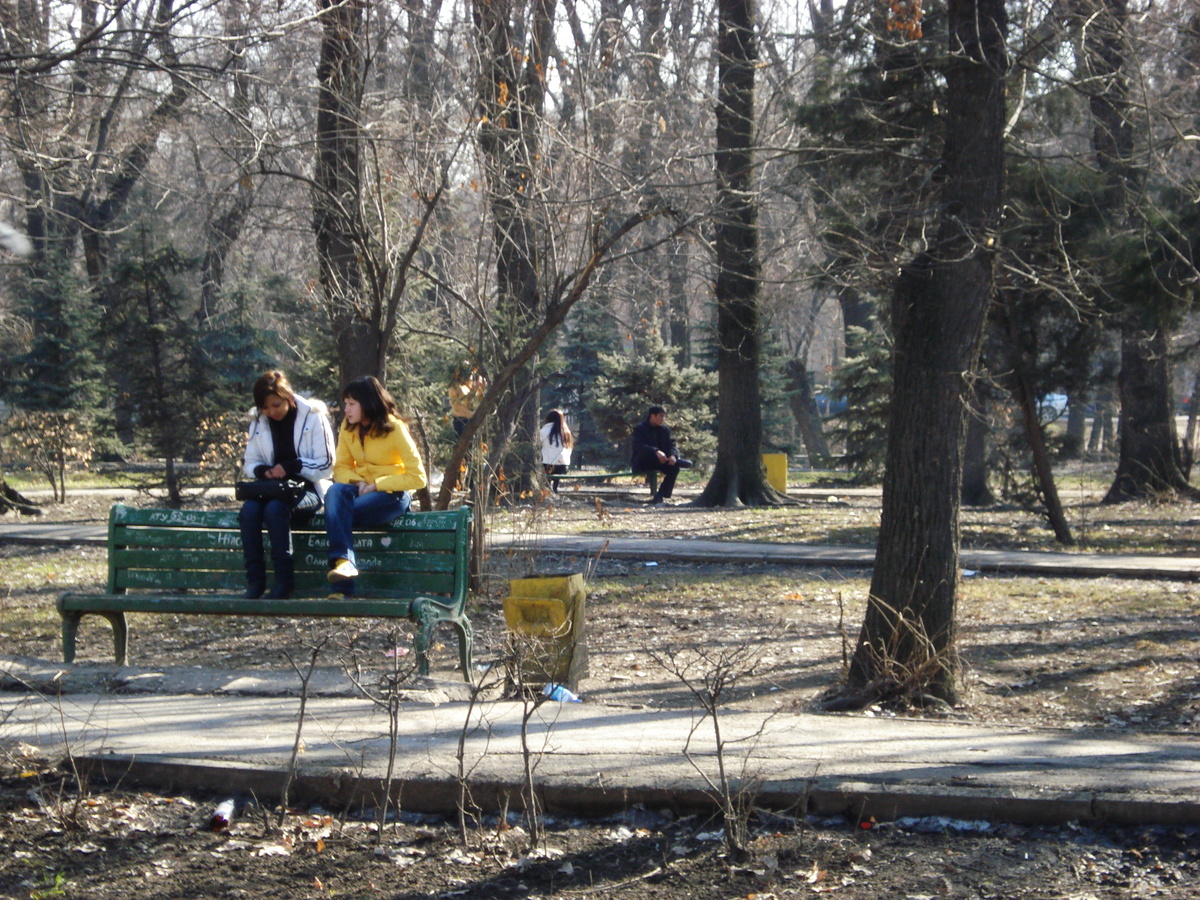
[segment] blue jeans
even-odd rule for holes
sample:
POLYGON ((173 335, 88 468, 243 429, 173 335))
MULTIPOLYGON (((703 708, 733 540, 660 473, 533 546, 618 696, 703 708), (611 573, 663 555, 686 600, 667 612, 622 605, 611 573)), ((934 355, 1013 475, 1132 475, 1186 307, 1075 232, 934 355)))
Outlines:
MULTIPOLYGON (((358 527, 370 527, 384 525, 407 513, 411 503, 410 492, 394 493, 375 491, 359 496, 357 484, 334 483, 324 497, 326 524, 329 545, 328 558, 331 567, 338 559, 346 559, 353 563, 357 563, 353 548, 353 528, 358 527)), ((354 579, 336 582, 336 588, 349 596, 354 590, 354 579)))
POLYGON ((264 553, 263 531, 264 524, 270 537, 276 582, 280 587, 289 589, 292 581, 292 546, 290 524, 292 509, 288 504, 278 500, 265 501, 246 500, 239 513, 239 522, 249 591, 260 595, 265 589, 266 571, 264 553))

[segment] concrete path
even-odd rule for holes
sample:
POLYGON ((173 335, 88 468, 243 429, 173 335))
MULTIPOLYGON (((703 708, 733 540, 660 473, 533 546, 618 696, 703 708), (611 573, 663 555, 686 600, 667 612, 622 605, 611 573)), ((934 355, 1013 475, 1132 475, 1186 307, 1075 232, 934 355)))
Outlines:
MULTIPOLYGON (((1173 734, 1148 735, 984 726, 959 722, 850 715, 770 714, 730 710, 720 715, 727 770, 759 785, 762 805, 799 814, 844 815, 855 821, 929 815, 972 820, 1200 824, 1200 736, 1173 734)), ((61 667, 30 659, 0 659, 0 711, 4 737, 60 754, 69 748, 75 765, 129 785, 277 797, 288 768, 300 720, 299 678, 293 674, 121 668, 94 664, 61 667)), ((607 812, 637 803, 686 811, 710 806, 705 778, 718 780, 712 724, 691 711, 609 706, 586 699, 580 704, 543 703, 530 715, 528 744, 537 758, 536 780, 549 809, 580 815, 607 812)), ((518 794, 522 779, 521 703, 501 701, 467 703, 463 684, 428 681, 405 697, 397 722, 395 779, 405 809, 449 812, 456 803, 459 741, 476 802, 492 810, 518 794)), ((372 804, 382 788, 389 756, 388 719, 384 710, 355 694, 339 673, 323 669, 311 683, 292 798, 337 808, 348 803, 372 804)))
MULTIPOLYGON (((492 533, 490 538, 494 547, 592 558, 602 551, 604 556, 653 561, 725 562, 831 567, 873 567, 875 549, 813 544, 795 544, 697 539, 608 538, 595 536, 538 535, 532 538, 518 538, 511 535, 492 533)), ((1043 575, 1058 577, 1112 577, 1187 580, 1200 580, 1200 557, 1178 557, 1037 551, 965 550, 960 551, 960 562, 968 574, 976 572, 1043 575)))
MULTIPOLYGON (((489 536, 493 548, 594 559, 598 553, 611 558, 704 563, 754 563, 835 568, 872 568, 875 549, 828 545, 775 543, 700 539, 665 539, 539 534, 531 537, 492 532, 489 536)), ((966 573, 1032 574, 1053 577, 1112 577, 1163 579, 1193 581, 1200 580, 1200 556, 1179 557, 1039 551, 967 550, 960 552, 961 563, 966 573)), ((105 544, 106 528, 99 525, 20 523, 0 524, 0 542, 105 544)))

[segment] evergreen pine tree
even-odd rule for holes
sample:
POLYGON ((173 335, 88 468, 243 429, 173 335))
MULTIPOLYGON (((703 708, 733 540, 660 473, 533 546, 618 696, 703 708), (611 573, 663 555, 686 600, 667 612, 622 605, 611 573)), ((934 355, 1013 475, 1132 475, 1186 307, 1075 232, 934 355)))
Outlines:
POLYGON ((199 462, 214 423, 224 417, 235 417, 246 405, 247 383, 237 383, 238 370, 221 351, 221 344, 199 324, 193 313, 195 304, 185 289, 186 276, 195 270, 198 261, 184 257, 172 246, 126 257, 112 267, 111 308, 107 323, 112 367, 124 369, 122 383, 130 394, 123 399, 134 412, 135 432, 164 463, 168 504, 175 508, 183 503, 184 462, 199 462))
POLYGON ((5 399, 13 405, 27 410, 44 412, 70 410, 81 412, 92 410, 99 401, 101 373, 97 336, 99 317, 98 311, 81 278, 75 274, 68 260, 59 256, 44 259, 35 271, 19 279, 17 285, 17 314, 28 324, 30 336, 26 349, 5 365, 3 382, 5 399))
POLYGON ((602 358, 620 353, 620 341, 611 312, 603 303, 586 301, 578 304, 565 325, 560 357, 566 362, 558 372, 550 376, 544 391, 544 408, 560 408, 569 418, 574 435, 575 443, 572 459, 576 465, 597 465, 612 467, 625 465, 624 449, 616 447, 597 423, 591 411, 592 406, 600 400, 596 395, 603 370, 602 358))
POLYGON ((629 454, 629 440, 633 427, 644 419, 648 406, 661 405, 667 409, 672 432, 683 455, 698 461, 712 460, 716 445, 714 426, 716 410, 716 376, 697 367, 677 365, 674 350, 666 345, 657 328, 648 329, 644 345, 631 356, 623 353, 603 354, 599 357, 601 370, 589 409, 595 421, 611 443, 612 451, 627 463, 629 454))

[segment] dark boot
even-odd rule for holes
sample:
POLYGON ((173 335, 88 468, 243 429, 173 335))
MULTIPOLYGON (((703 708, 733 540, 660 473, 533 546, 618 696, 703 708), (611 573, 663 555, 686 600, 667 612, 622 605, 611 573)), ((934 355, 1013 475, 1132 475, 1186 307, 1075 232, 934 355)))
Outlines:
POLYGON ((247 599, 257 599, 262 596, 266 589, 266 572, 262 531, 262 515, 263 505, 257 501, 246 501, 239 514, 239 520, 246 575, 247 588, 243 596, 247 599))
POLYGON ((257 549, 259 553, 255 554, 252 543, 244 555, 246 570, 246 581, 247 587, 243 597, 247 599, 258 599, 263 595, 266 589, 266 571, 260 536, 257 549))
POLYGON ((269 599, 287 599, 292 597, 294 592, 294 571, 293 558, 289 555, 285 557, 273 557, 274 571, 274 583, 269 595, 269 599))

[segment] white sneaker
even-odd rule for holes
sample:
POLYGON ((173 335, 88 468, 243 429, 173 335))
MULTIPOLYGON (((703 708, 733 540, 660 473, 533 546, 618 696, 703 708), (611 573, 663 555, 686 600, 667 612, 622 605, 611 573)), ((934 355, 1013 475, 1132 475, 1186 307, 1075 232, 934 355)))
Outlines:
POLYGON ((353 579, 360 573, 353 563, 347 559, 338 559, 327 574, 327 581, 332 582, 353 579))

